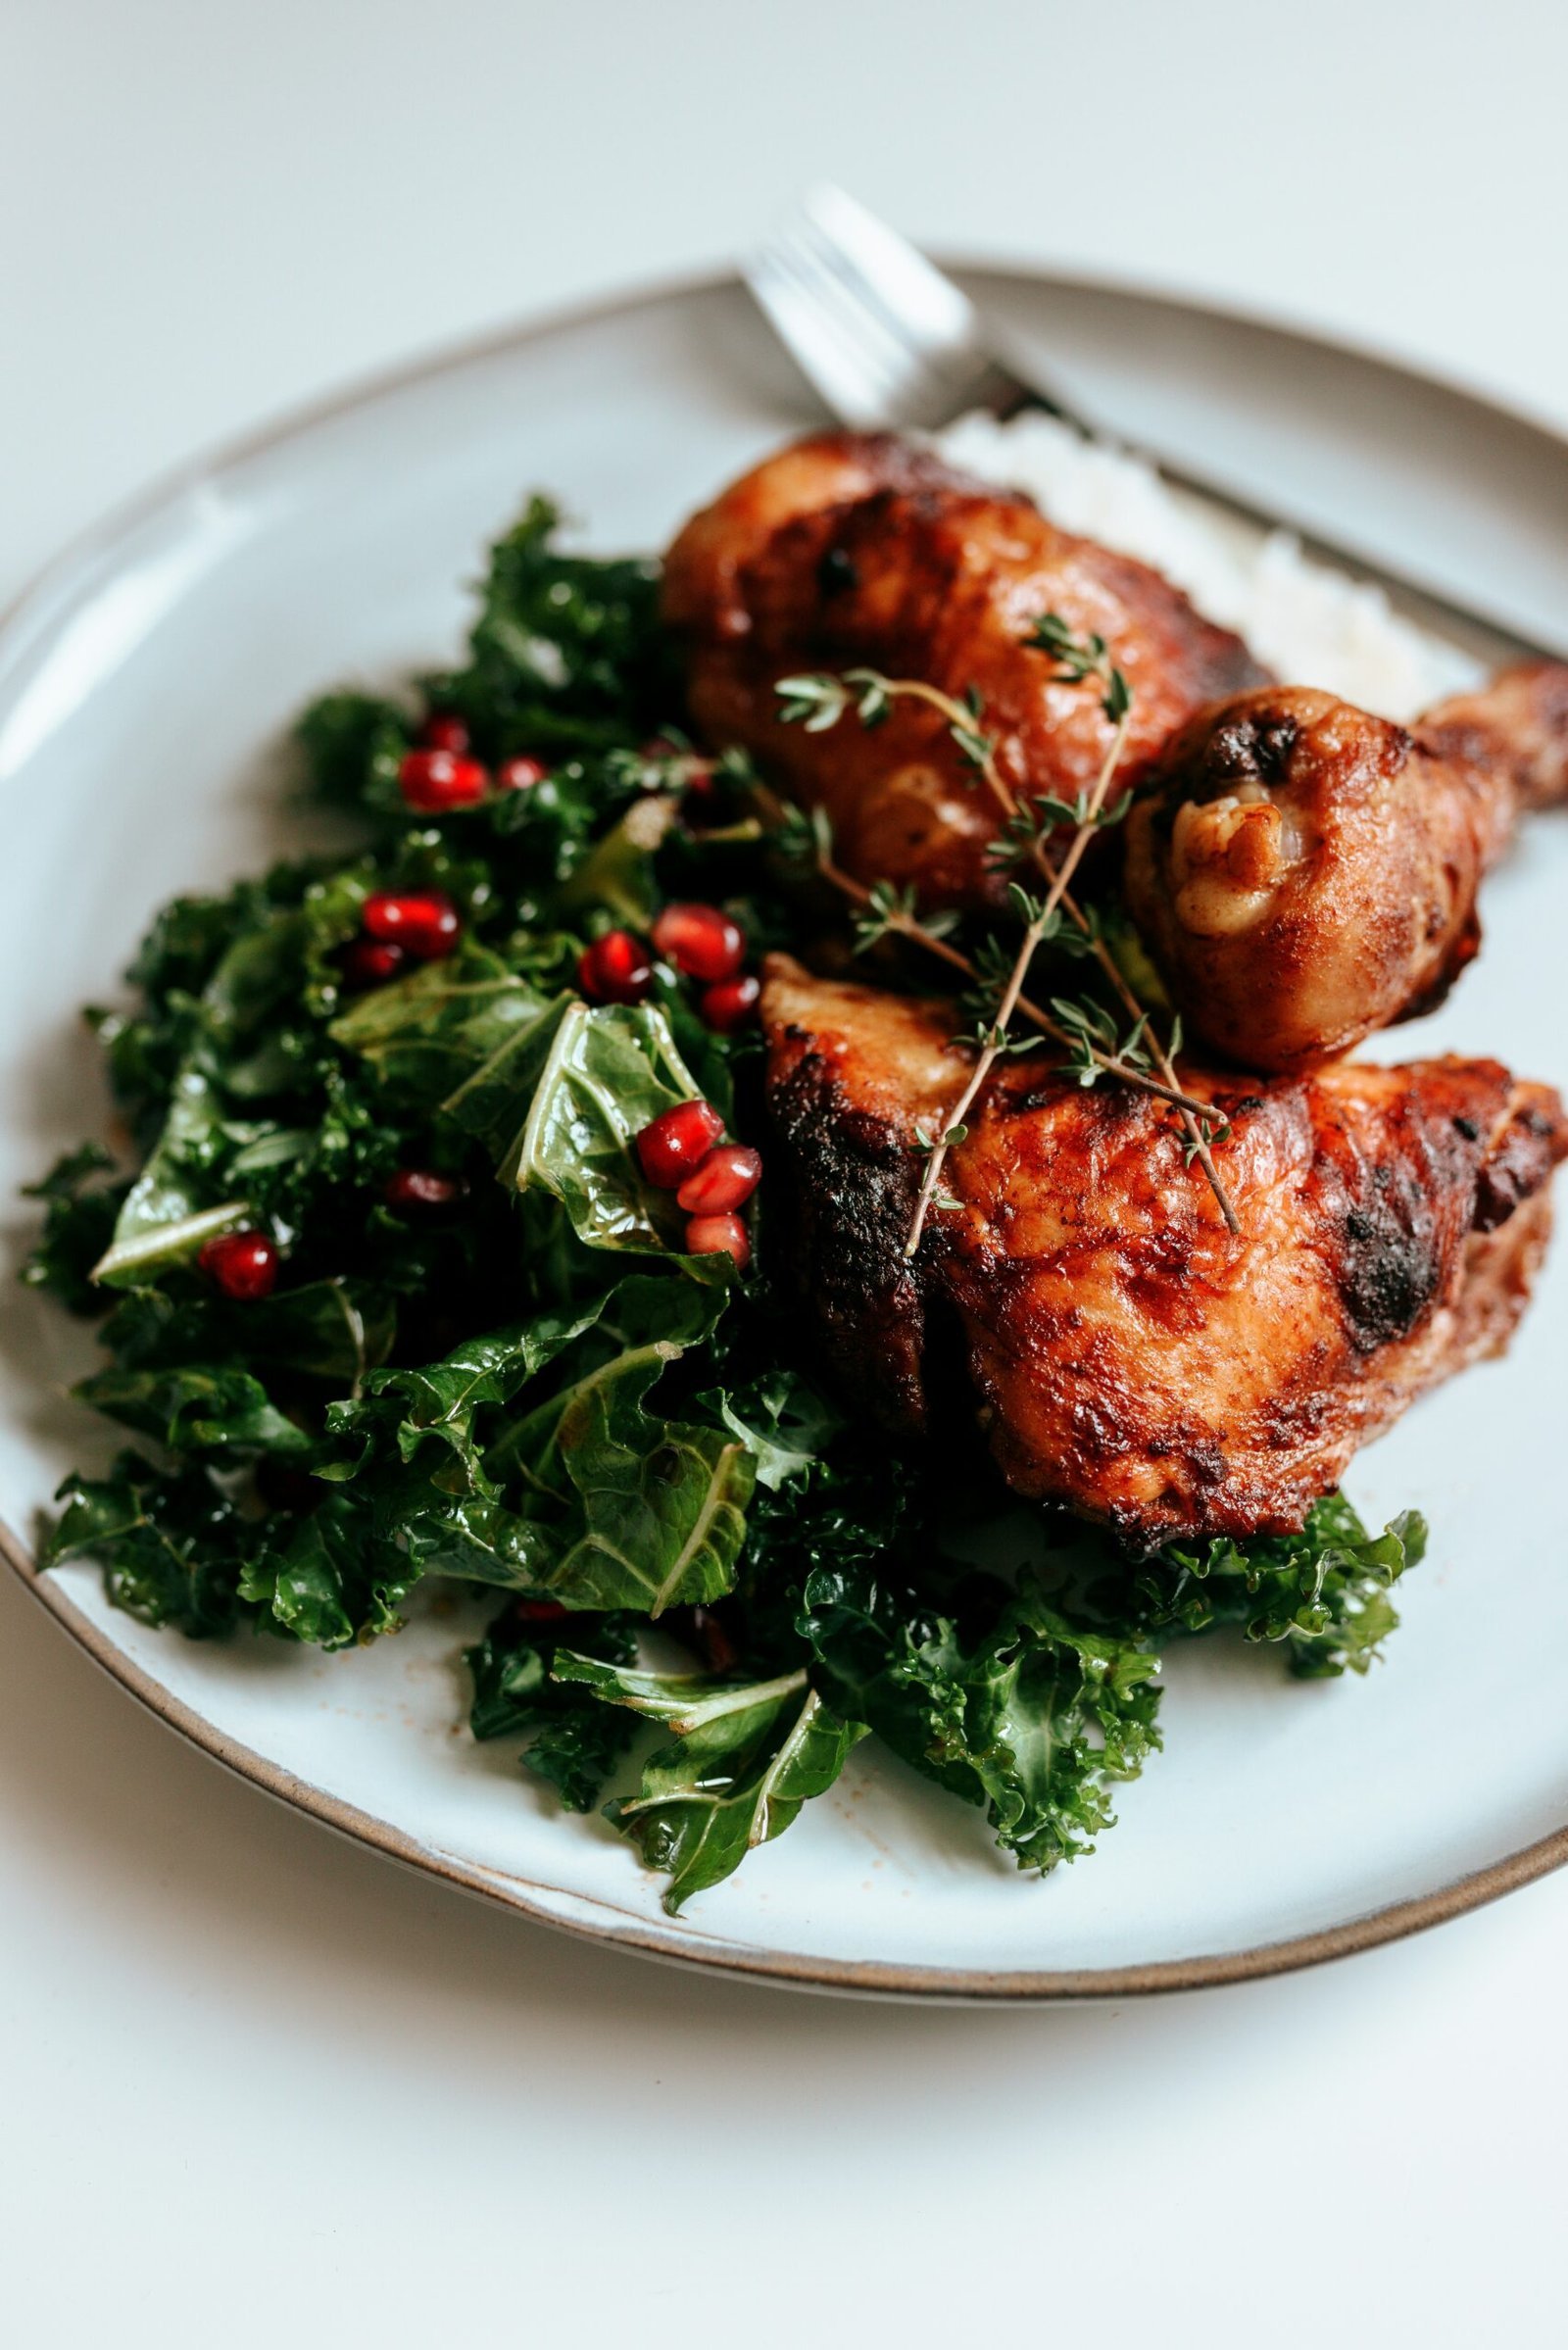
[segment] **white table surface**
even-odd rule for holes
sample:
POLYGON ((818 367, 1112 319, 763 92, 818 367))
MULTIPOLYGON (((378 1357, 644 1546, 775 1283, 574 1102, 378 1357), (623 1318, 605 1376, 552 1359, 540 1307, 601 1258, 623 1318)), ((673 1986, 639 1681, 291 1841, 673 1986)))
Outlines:
MULTIPOLYGON (((995 2336, 1217 2344, 1559 2342, 1568 1874, 1428 1936, 1317 1974, 1204 1995, 1077 2012, 923 2012, 757 1990, 603 1956, 399 1872, 230 1781, 131 1706, 0 1576, 0 2335, 24 2349, 256 2344, 977 2342, 995 2336)), ((1482 18, 1446 0, 1321 0, 1284 24, 1255 0, 1123 0, 1115 10, 1000 0, 756 0, 565 1, 11 0, 0 52, 0 602, 73 530, 181 457, 404 353, 607 288, 718 262, 762 227, 803 177, 831 173, 933 243, 1149 282, 1264 311, 1418 359, 1567 424, 1568 16, 1541 0, 1496 0, 1482 18)), ((1521 1627, 1520 1704, 1562 1703, 1563 1659, 1533 1657, 1521 1627)))

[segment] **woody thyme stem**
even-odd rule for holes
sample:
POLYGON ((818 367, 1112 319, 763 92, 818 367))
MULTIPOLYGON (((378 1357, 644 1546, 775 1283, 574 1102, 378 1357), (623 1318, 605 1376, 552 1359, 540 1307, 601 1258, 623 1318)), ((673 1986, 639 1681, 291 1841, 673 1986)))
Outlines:
MULTIPOLYGON (((1104 710, 1114 729, 1090 793, 1079 802, 1079 822, 1059 867, 1052 857, 1039 829, 1031 828, 1028 854, 1047 883, 1048 895, 1040 918, 1048 928, 1058 906, 1064 906, 1107 981, 1138 1024, 1146 1018, 1108 949, 1071 894, 1068 886, 1103 814, 1107 794, 1126 744, 1132 697, 1103 641, 1094 637, 1078 645, 1055 615, 1048 615, 1039 632, 1046 649, 1059 653, 1067 664, 1059 673, 1080 684, 1098 676, 1105 686, 1104 710)), ((975 769, 1009 822, 1016 824, 1025 811, 997 764, 993 741, 980 730, 981 707, 977 696, 962 702, 923 679, 893 679, 870 669, 854 669, 837 679, 830 676, 782 679, 777 683, 785 718, 804 719, 810 731, 833 725, 842 716, 852 686, 859 691, 861 723, 872 724, 896 698, 921 702, 942 716, 967 763, 975 769)), ((1172 1053, 1152 1032, 1149 1042, 1163 1085, 1146 1081, 1144 1089, 1174 1102, 1186 1137, 1189 1159, 1196 1156, 1230 1231, 1240 1233, 1240 1221, 1219 1177, 1210 1147, 1213 1109, 1180 1094, 1172 1053)), ((916 1216, 916 1237, 924 1222, 924 1204, 935 1190, 934 1180, 922 1186, 922 1205, 916 1216)), ((1090 1049, 1093 1064, 1112 1074, 1111 1056, 1090 1049)), ((912 936, 908 921, 893 919, 884 925, 912 936)), ((938 946, 946 960, 956 961, 955 953, 938 946)), ((1020 997, 1027 1017, 1033 1008, 1020 997)), ((1113 1074, 1126 1075, 1124 1062, 1113 1074)))
POLYGON ((1006 1049, 1008 1024, 1018 1003, 1025 976, 1049 922, 1049 912, 1042 910, 1028 923, 992 1026, 962 1094, 949 1117, 947 1129, 929 1151, 913 1216, 903 1253, 909 1259, 917 1252, 926 1219, 938 1186, 950 1142, 962 1139, 963 1124, 999 1054, 1006 1049))
MULTIPOLYGON (((1124 707, 1099 770, 1086 809, 1086 820, 1079 825, 1059 867, 1037 834, 1032 843, 1033 859, 1048 884, 1047 918, 1060 904, 1081 933, 1090 937, 1089 921, 1068 888, 1091 839, 1126 744, 1131 709, 1124 707)), ((1209 1141, 1210 1112, 1204 1104, 1181 1100, 1180 1116, 1189 1147, 1197 1158, 1230 1232, 1240 1234, 1240 1221, 1215 1165, 1209 1141)), ((945 717, 950 727, 975 733, 973 714, 953 697, 921 680, 892 681, 888 688, 927 704, 945 717)), ((993 749, 987 742, 974 762, 987 788, 1007 817, 1018 816, 1019 802, 998 768, 993 749)), ((1135 1021, 1144 1013, 1102 938, 1092 940, 1095 960, 1135 1021)), ((1151 1031, 1150 1042, 1167 1098, 1179 1096, 1179 1084, 1173 1060, 1159 1038, 1151 1031)), ((1109 1069, 1102 1054, 1095 1058, 1109 1069)))
MULTIPOLYGON (((1172 1078, 1161 1083, 1123 1059, 1091 1045, 1088 1050, 1104 1073, 1196 1117, 1208 1115, 1210 1106, 1183 1093, 1172 1078)), ((968 955, 905 912, 893 911, 887 917, 887 929, 940 959, 974 984, 979 980, 976 966, 968 955)), ((851 903, 863 907, 870 904, 872 893, 825 856, 817 856, 819 876, 851 903)), ((1027 996, 1019 994, 1016 1010, 1044 1035, 1069 1050, 1075 1041, 1052 1015, 1027 996)), ((1140 1015, 1134 999, 1134 1017, 1140 1015)))

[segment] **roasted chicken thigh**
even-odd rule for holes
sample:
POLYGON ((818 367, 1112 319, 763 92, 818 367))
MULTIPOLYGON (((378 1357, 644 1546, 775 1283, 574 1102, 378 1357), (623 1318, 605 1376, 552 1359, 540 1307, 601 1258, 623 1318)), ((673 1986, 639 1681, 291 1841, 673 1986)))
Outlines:
POLYGON ((1002 778, 1015 794, 1072 800, 1096 778, 1111 736, 1097 696, 1058 678, 1056 661, 1027 642, 1038 620, 1054 612, 1081 638, 1094 631, 1107 640, 1134 695, 1116 789, 1139 779, 1169 737, 1203 705, 1266 678, 1238 637, 1203 620, 1178 591, 1147 565, 1056 529, 1027 499, 961 476, 924 449, 893 436, 838 432, 804 441, 764 462, 685 525, 665 560, 664 612, 685 652, 691 716, 710 747, 745 747, 789 795, 830 815, 840 863, 862 881, 914 885, 927 906, 992 906, 1004 900, 1004 884, 986 855, 1005 817, 961 757, 941 711, 900 699, 873 730, 849 717, 818 734, 779 721, 776 682, 788 674, 867 666, 893 677, 921 680, 957 699, 977 689, 1002 778))
POLYGON ((1000 1063, 944 1173, 956 1204, 935 1212, 913 1262, 903 1254, 924 1155, 917 1129, 939 1128, 968 1070, 967 1051, 952 1045, 953 1008, 813 977, 793 960, 772 957, 763 990, 772 1181, 788 1188, 791 1269, 847 1399, 906 1438, 929 1428, 941 1398, 969 1390, 1003 1476, 1020 1493, 1066 1504, 1149 1546, 1179 1536, 1295 1530, 1361 1445, 1387 1428, 1423 1390, 1504 1345, 1524 1305, 1549 1231, 1548 1176, 1568 1151, 1568 1119, 1556 1095, 1487 1060, 1443 1059, 1392 1068, 1344 1065, 1262 1083, 1185 1070, 1183 1082, 1230 1121, 1215 1154, 1242 1227, 1230 1234, 1210 1192, 1184 1164, 1180 1134, 1158 1102, 1118 1086, 1084 1091, 1038 1053, 1000 1063))
POLYGON ((1225 702, 1194 721, 1172 742, 1127 818, 1125 887, 1130 911, 1192 1036, 1248 1069, 1296 1070, 1349 1048, 1373 1030, 1432 1007, 1479 948, 1478 883, 1508 841, 1520 812, 1568 794, 1568 667, 1537 662, 1505 673, 1484 691, 1446 703, 1409 730, 1308 688, 1268 688, 1225 702))

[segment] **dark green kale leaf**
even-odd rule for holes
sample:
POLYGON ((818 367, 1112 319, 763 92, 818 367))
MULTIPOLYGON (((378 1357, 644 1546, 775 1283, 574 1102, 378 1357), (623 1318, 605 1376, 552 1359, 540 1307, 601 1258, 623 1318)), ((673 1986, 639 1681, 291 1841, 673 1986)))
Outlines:
POLYGON ((490 1457, 526 1484, 532 1510, 551 1512, 551 1556, 537 1573, 543 1588, 576 1608, 635 1607, 656 1619, 672 1605, 709 1602, 731 1589, 754 1479, 753 1458, 735 1439, 700 1423, 660 1417, 644 1408, 650 1391, 679 1347, 664 1338, 632 1345, 583 1372, 514 1427, 490 1457))
POLYGON ((365 876, 354 870, 308 885, 296 906, 264 906, 259 921, 234 936, 184 1021, 184 1053, 172 1078, 163 1130, 122 1204, 112 1242, 96 1268, 96 1278, 110 1287, 137 1286, 167 1267, 189 1261, 215 1233, 239 1223, 251 1210, 251 1181, 271 1166, 309 1153, 316 1144, 313 1128, 235 1115, 235 1100, 248 1103, 270 1093, 287 1093, 303 1075, 306 1047, 289 1023, 288 1013, 313 992, 329 1002, 335 990, 327 957, 355 932, 366 890, 365 876))
POLYGON ((110 1300, 91 1279, 92 1269, 109 1246, 129 1181, 104 1183, 99 1179, 114 1165, 109 1152, 91 1141, 60 1158, 47 1176, 24 1189, 24 1196, 46 1201, 43 1231, 21 1268, 22 1281, 54 1297, 71 1312, 83 1317, 102 1313, 110 1300))
POLYGON ((516 753, 588 752, 635 742, 680 704, 679 684, 666 632, 659 625, 659 566, 644 560, 610 560, 563 554, 555 544, 560 513, 547 499, 534 497, 513 528, 493 546, 465 667, 427 682, 432 703, 466 717, 480 755, 497 760, 516 753))
POLYGON ((363 1399, 332 1406, 327 1424, 345 1452, 321 1474, 343 1482, 345 1506, 358 1514, 370 1544, 396 1548, 414 1571, 497 1583, 557 1599, 574 1610, 635 1609, 655 1617, 669 1606, 711 1600, 731 1588, 754 1475, 751 1454, 722 1429, 649 1410, 649 1393, 674 1362, 710 1338, 725 1301, 725 1289, 678 1270, 630 1277, 585 1305, 463 1345, 442 1364, 371 1377, 363 1399), (540 1391, 531 1384, 547 1365, 553 1374, 540 1391))
POLYGON ((404 1100, 434 1108, 449 1097, 474 1085, 493 1062, 505 1058, 547 1009, 547 1002, 498 955, 466 937, 451 956, 416 969, 411 976, 364 994, 329 1025, 331 1041, 367 1062, 382 1085, 404 1100))
POLYGON ((864 1726, 835 1716, 802 1670, 754 1683, 647 1673, 563 1650, 553 1666, 556 1680, 589 1689, 604 1701, 663 1724, 673 1735, 647 1759, 637 1795, 611 1802, 605 1814, 636 1842, 646 1865, 670 1876, 663 1906, 674 1914, 690 1896, 732 1874, 748 1851, 781 1834, 797 1818, 804 1803, 832 1785, 864 1726))
POLYGON ((1423 1558, 1428 1537, 1425 1519, 1416 1511, 1401 1512, 1378 1535, 1372 1537, 1344 1493, 1335 1493, 1314 1504, 1301 1534, 1250 1537, 1244 1543, 1220 1539, 1200 1547, 1173 1545, 1149 1564, 1137 1579, 1137 1607, 1152 1634, 1170 1629, 1192 1634, 1226 1625, 1241 1626, 1250 1640, 1283 1642, 1292 1674, 1305 1679, 1365 1672, 1399 1620, 1388 1593, 1403 1572, 1423 1558))
POLYGON ((332 1493, 253 1546, 242 1563, 238 1596, 263 1611, 270 1628, 331 1651, 402 1629, 401 1605, 420 1579, 423 1568, 364 1512, 342 1493, 332 1493))
POLYGON ((333 1277, 277 1292, 269 1297, 236 1305, 213 1292, 187 1289, 177 1298, 165 1289, 137 1289, 123 1295, 101 1334, 121 1366, 140 1371, 176 1369, 185 1365, 248 1364, 340 1392, 355 1388, 389 1351, 396 1321, 390 1301, 372 1283, 333 1277))
POLYGON ((520 1734, 531 1740, 522 1757, 524 1768, 553 1785, 565 1808, 584 1813, 594 1806, 610 1774, 636 1735, 636 1722, 621 1709, 608 1706, 590 1691, 552 1680, 552 1668, 561 1645, 611 1664, 630 1664, 636 1659, 635 1619, 623 1612, 583 1617, 526 1601, 509 1604, 489 1625, 482 1640, 465 1654, 475 1688, 469 1718, 473 1736, 481 1741, 520 1734))
POLYGON ((131 1013, 99 1011, 88 1014, 106 1052, 115 1097, 132 1124, 142 1151, 150 1151, 165 1118, 179 1071, 208 1025, 203 1002, 226 956, 244 942, 271 931, 274 922, 298 914, 315 889, 328 882, 336 869, 332 860, 317 858, 280 863, 260 878, 242 881, 220 897, 177 899, 155 919, 126 976, 141 995, 140 1005, 131 1013))
POLYGON ((845 1425, 843 1417, 799 1371, 774 1364, 732 1393, 719 1392, 703 1399, 727 1428, 746 1444, 756 1463, 758 1484, 774 1493, 802 1487, 826 1465, 825 1454, 845 1425))
POLYGON ((399 785, 399 767, 414 739, 414 722, 407 710, 389 699, 352 690, 339 690, 318 698, 303 714, 296 731, 315 795, 328 806, 358 812, 376 811, 401 821, 408 815, 399 785))
POLYGON ((364 1382, 364 1394, 331 1406, 327 1426, 350 1449, 322 1474, 344 1482, 376 1458, 409 1464, 444 1446, 455 1458, 437 1461, 438 1481, 457 1490, 492 1494, 499 1490, 485 1471, 481 1443, 524 1386, 612 1308, 609 1293, 575 1310, 540 1312, 524 1321, 462 1341, 444 1359, 432 1364, 372 1372, 364 1382))
POLYGON ((73 1390, 77 1399, 179 1453, 244 1455, 262 1452, 306 1454, 313 1449, 313 1438, 275 1406, 259 1379, 234 1367, 182 1364, 166 1369, 135 1370, 114 1367, 88 1377, 73 1390))
POLYGON ((113 1602, 153 1626, 170 1625, 194 1638, 222 1636, 242 1623, 334 1650, 400 1627, 398 1608, 417 1578, 417 1569, 334 1495, 304 1511, 273 1510, 265 1517, 237 1506, 228 1480, 218 1481, 196 1460, 159 1469, 134 1452, 125 1452, 104 1479, 71 1478, 59 1491, 67 1505, 40 1553, 45 1568, 85 1556, 101 1567, 113 1602))
POLYGON ((134 1451, 122 1453, 105 1479, 70 1477, 57 1494, 67 1505, 40 1552, 40 1564, 47 1569, 82 1555, 99 1565, 113 1602, 151 1626, 173 1626, 191 1638, 220 1637, 252 1611, 241 1602, 239 1585, 246 1555, 259 1536, 230 1499, 199 1466, 158 1470, 134 1451))
POLYGON ((669 1195, 654 1191, 643 1179, 633 1147, 637 1133, 665 1109, 699 1096, 699 1088, 679 1055, 663 1012, 652 1005, 592 1007, 574 999, 564 999, 527 1033, 509 1071, 471 1081, 447 1106, 460 1123, 500 1147, 500 1181, 520 1195, 535 1191, 562 1204, 578 1239, 591 1248, 663 1252, 678 1245, 682 1222, 669 1195))
POLYGON ((1000 1842, 1022 1866, 1045 1871, 1093 1849, 1093 1838, 1114 1822, 1107 1786, 1136 1777, 1160 1737, 1156 1726, 1158 1658, 1143 1640, 1076 1626, 1051 1605, 1029 1579, 977 1632, 863 1568, 821 1567, 808 1578, 797 1627, 813 1654, 812 1680, 842 1716, 866 1722, 904 1758, 961 1797, 983 1807, 1000 1842))
POLYGON ((888 1572, 911 1545, 930 1547, 924 1530, 927 1508, 917 1467, 869 1434, 838 1426, 832 1409, 801 1373, 768 1368, 724 1395, 705 1396, 704 1402, 731 1432, 742 1436, 757 1462, 757 1483, 749 1510, 736 1597, 730 1608, 744 1655, 774 1666, 798 1661, 801 1644, 795 1619, 809 1578, 820 1568, 845 1574, 888 1572))

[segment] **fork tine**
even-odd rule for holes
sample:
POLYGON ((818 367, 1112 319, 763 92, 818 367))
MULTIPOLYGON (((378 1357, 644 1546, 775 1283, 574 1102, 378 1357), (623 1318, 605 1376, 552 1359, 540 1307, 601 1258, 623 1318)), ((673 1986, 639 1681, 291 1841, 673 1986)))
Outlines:
POLYGON ((907 243, 835 187, 814 187, 747 265, 747 282, 776 330, 836 416, 855 427, 935 428, 977 405, 1006 412, 1031 396, 984 348, 976 313, 966 297, 907 243))
POLYGON ((857 304, 805 247, 782 238, 757 257, 748 273, 753 291, 790 348, 836 411, 857 424, 883 422, 897 406, 899 390, 908 366, 907 349, 857 304))
POLYGON ((981 342, 978 317, 965 297, 906 247, 910 259, 919 263, 919 278, 943 289, 941 297, 919 297, 926 307, 917 315, 906 305, 903 289, 896 298, 862 274, 858 260, 837 249, 820 223, 811 223, 810 250, 831 278, 837 300, 856 317, 863 331, 875 330, 899 355, 899 395, 891 422, 933 429, 979 406, 1005 413, 1039 397, 1021 383, 981 342))
POLYGON ((858 301, 876 313, 903 344, 916 342, 930 353, 978 349, 981 337, 979 318, 968 298, 910 243, 832 183, 818 183, 808 191, 800 204, 799 221, 813 250, 833 268, 858 301))
POLYGON ((905 349, 859 311, 807 250, 787 237, 776 240, 748 265, 747 277, 753 293, 797 361, 838 416, 858 428, 886 424, 898 416, 907 361, 905 349))

